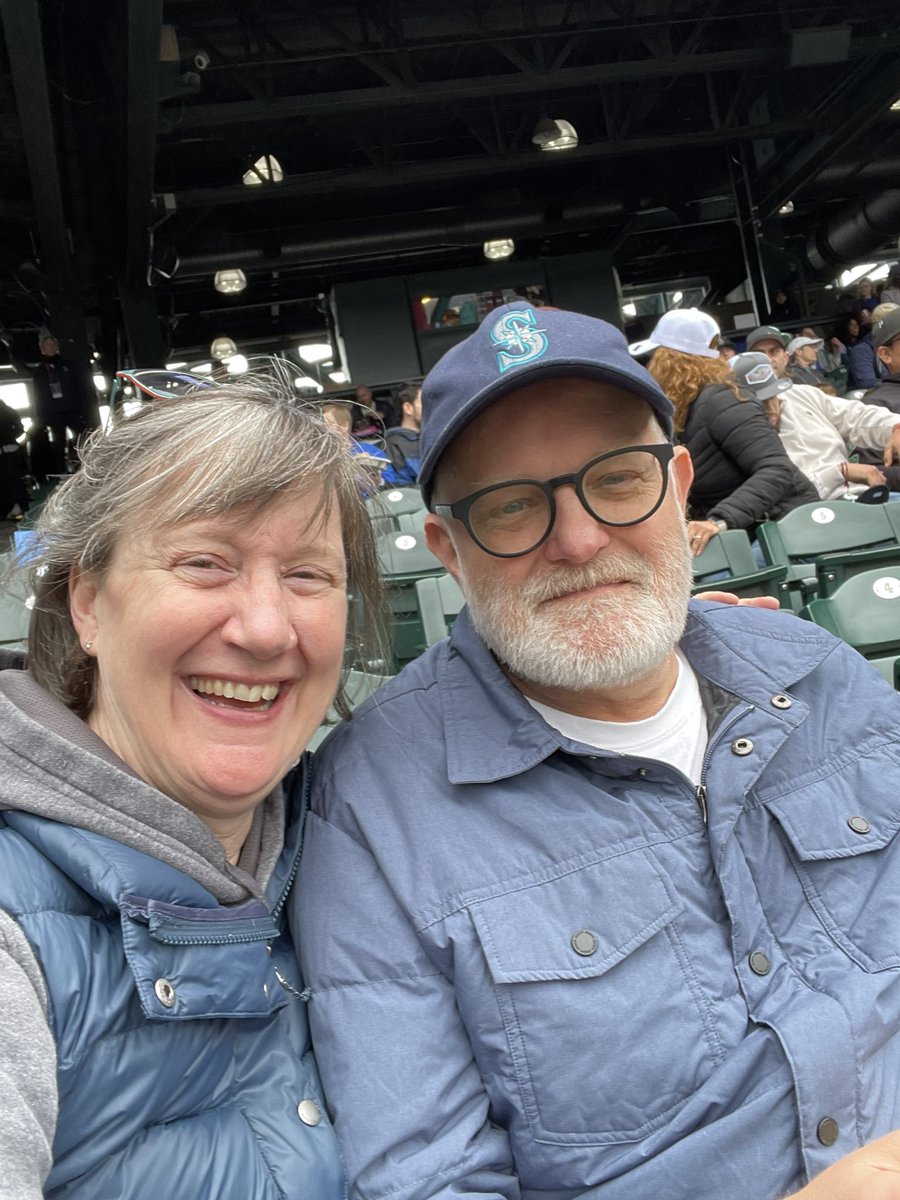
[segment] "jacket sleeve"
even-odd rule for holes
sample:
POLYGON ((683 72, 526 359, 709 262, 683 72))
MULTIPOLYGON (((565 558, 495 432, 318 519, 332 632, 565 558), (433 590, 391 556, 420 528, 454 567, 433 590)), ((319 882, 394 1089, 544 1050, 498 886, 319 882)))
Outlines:
POLYGON ((793 486, 794 476, 792 465, 775 430, 770 425, 756 400, 741 400, 729 389, 723 388, 708 409, 708 434, 721 453, 728 457, 745 477, 745 481, 727 497, 714 505, 707 516, 724 520, 730 528, 746 528, 762 521, 770 511, 776 508, 793 486))
POLYGON ((826 403, 822 407, 831 422, 838 430, 845 441, 852 445, 871 450, 882 450, 889 439, 895 426, 900 422, 897 414, 879 405, 857 400, 822 394, 826 403))
POLYGON ((0 910, 0 1086, 2 1098, 0 1128, 0 1200, 42 1200, 44 1182, 52 1167, 52 1151, 57 1109, 57 1070, 55 1045, 47 1020, 47 999, 42 975, 29 944, 14 920, 0 910))
POLYGON ((353 1200, 390 1196, 392 1200, 426 1200, 466 1195, 517 1200, 519 1192, 506 1133, 489 1122, 487 1095, 456 1005, 452 983, 426 955, 406 913, 401 909, 370 850, 319 815, 307 817, 303 862, 292 902, 305 984, 310 990, 309 1014, 315 1050, 328 1102, 345 1157, 353 1200))
POLYGON ((855 388, 872 388, 879 382, 875 367, 876 358, 873 347, 869 341, 862 341, 849 348, 848 355, 848 363, 851 386, 855 388))

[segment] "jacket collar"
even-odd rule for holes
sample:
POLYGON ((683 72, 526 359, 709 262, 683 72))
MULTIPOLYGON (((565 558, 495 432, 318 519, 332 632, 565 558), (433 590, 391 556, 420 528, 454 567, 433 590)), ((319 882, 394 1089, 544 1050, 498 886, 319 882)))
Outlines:
MULTIPOLYGON (((474 629, 465 608, 454 624, 440 677, 448 776, 452 784, 492 782, 524 773, 559 750, 596 756, 596 750, 574 743, 547 724, 507 678, 474 629)), ((787 691, 823 661, 833 645, 815 626, 777 613, 692 600, 681 648, 700 678, 794 728, 806 717, 807 706, 798 700, 787 710, 772 709, 772 696, 787 691)))

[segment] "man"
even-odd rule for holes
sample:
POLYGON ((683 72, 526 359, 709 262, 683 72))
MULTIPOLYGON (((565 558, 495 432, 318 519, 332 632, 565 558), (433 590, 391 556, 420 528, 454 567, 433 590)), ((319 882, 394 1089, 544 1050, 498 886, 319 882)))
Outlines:
POLYGON ((420 456, 419 444, 422 418, 421 397, 421 381, 408 381, 397 390, 397 399, 401 406, 401 424, 385 431, 385 447, 393 465, 390 474, 385 476, 385 482, 397 485, 415 486, 417 480, 420 456))
POLYGON ((362 441, 352 435, 353 421, 352 404, 335 400, 322 404, 322 415, 329 426, 347 440, 350 452, 372 477, 373 483, 377 486, 381 486, 385 471, 390 469, 390 461, 385 451, 373 443, 362 441))
MULTIPOLYGON (((900 307, 894 306, 873 326, 872 339, 881 368, 886 373, 879 384, 864 395, 863 402, 890 410, 900 419, 900 307)), ((900 465, 884 466, 886 480, 892 492, 900 493, 900 465)), ((859 455, 861 461, 871 463, 876 461, 873 451, 861 451, 859 455)))
POLYGON ((39 459, 34 472, 41 480, 50 474, 62 474, 66 471, 65 452, 68 429, 76 443, 92 424, 90 410, 91 406, 83 373, 78 363, 59 355, 59 343, 49 332, 43 331, 40 341, 41 358, 32 371, 34 387, 34 419, 38 428, 31 435, 32 456, 39 459), (40 444, 40 439, 50 434, 45 450, 40 444), (46 462, 40 461, 42 452, 46 457, 46 462))
MULTIPOLYGON (((426 538, 467 594, 449 641, 433 647, 366 703, 324 744, 307 822, 304 864, 294 900, 317 1054, 348 1167, 352 1197, 650 1200, 777 1200, 865 1141, 900 1124, 900 957, 897 952, 900 699, 857 654, 814 626, 788 616, 688 601, 691 577, 683 508, 692 475, 688 453, 671 443, 673 408, 612 327, 587 316, 519 304, 503 306, 440 361, 425 382, 420 484, 429 507, 426 538)), ((900 1165, 896 1138, 828 1171, 801 1193, 805 1200, 869 1200, 880 1163, 900 1165)))
POLYGON ((769 375, 760 369, 768 364, 780 382, 776 392, 763 400, 763 405, 791 460, 813 484, 823 499, 836 499, 846 495, 858 495, 870 487, 886 483, 882 467, 900 457, 900 423, 894 415, 857 400, 829 395, 817 387, 793 383, 785 377, 787 361, 772 344, 771 338, 756 342, 758 350, 766 349, 766 354, 755 351, 738 356, 732 361, 731 368, 739 382, 758 394, 761 387, 771 392, 769 375), (848 461, 848 444, 877 452, 881 465, 848 461))
POLYGON ((818 355, 824 346, 824 339, 803 335, 792 338, 786 348, 789 359, 785 374, 792 382, 818 387, 830 394, 836 394, 832 385, 827 382, 818 364, 818 355))

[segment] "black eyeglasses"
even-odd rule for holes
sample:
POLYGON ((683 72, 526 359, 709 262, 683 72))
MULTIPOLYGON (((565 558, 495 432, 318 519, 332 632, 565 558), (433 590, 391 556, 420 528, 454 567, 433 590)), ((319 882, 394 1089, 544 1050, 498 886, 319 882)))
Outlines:
POLYGON ((670 443, 627 447, 606 453, 592 460, 576 473, 561 475, 546 481, 514 480, 493 484, 449 505, 434 505, 433 510, 437 515, 453 517, 463 523, 468 533, 482 550, 496 557, 510 558, 525 555, 540 546, 550 534, 556 517, 555 489, 571 484, 585 510, 603 524, 619 527, 635 525, 649 518, 661 505, 667 490, 668 468, 675 450, 670 443))

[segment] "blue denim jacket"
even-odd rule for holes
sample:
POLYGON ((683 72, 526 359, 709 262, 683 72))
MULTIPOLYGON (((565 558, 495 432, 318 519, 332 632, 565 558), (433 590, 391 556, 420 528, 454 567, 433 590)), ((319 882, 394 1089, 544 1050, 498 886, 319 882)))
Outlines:
POLYGON ((295 907, 316 1052, 351 1176, 351 1195, 362 1197, 602 1197, 606 1200, 776 1200, 858 1145, 900 1124, 900 698, 859 656, 821 630, 789 616, 694 602, 682 648, 701 678, 711 729, 701 791, 671 767, 574 744, 549 727, 504 677, 462 614, 449 641, 433 648, 369 701, 327 741, 319 761, 295 907))

